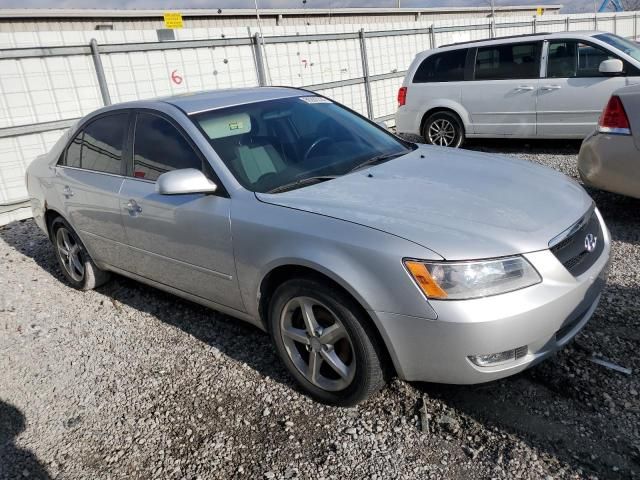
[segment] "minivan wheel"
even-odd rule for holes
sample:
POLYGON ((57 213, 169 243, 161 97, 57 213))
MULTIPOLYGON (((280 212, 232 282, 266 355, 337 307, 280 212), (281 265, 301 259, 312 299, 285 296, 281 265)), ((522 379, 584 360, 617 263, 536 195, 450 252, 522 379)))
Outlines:
POLYGON ((329 404, 343 406, 354 405, 366 399, 381 388, 385 384, 379 344, 363 317, 363 313, 356 303, 342 291, 314 279, 290 279, 277 288, 270 303, 269 327, 273 342, 286 367, 306 392, 319 401, 329 404))
POLYGON ((452 147, 460 147, 464 140, 464 128, 457 115, 446 111, 441 111, 435 113, 428 117, 424 124, 422 133, 426 143, 439 146, 452 147))
POLYGON ((85 291, 95 288, 103 284, 109 280, 110 276, 109 272, 99 269, 90 257, 84 246, 77 235, 67 222, 60 217, 54 219, 51 225, 52 238, 58 262, 64 276, 70 285, 77 289, 85 291))

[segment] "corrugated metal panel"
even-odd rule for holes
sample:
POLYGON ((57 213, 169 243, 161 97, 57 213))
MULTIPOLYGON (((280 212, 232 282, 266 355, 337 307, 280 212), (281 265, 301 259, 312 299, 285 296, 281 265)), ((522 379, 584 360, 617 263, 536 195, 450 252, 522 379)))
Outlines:
MULTIPOLYGON (((101 57, 112 101, 117 102, 209 89, 258 85, 252 45, 239 46, 197 47, 121 53, 103 53, 101 57)), ((92 58, 84 52, 76 55, 41 58, 37 57, 0 60, 0 129, 37 123, 78 118, 101 106, 102 101, 92 58)), ((301 86, 363 78, 359 39, 348 39, 265 44, 267 79, 271 84, 301 86)), ((31 160, 48 149, 64 130, 8 137, 5 129, 5 138, 0 138, 0 205, 25 199, 26 193, 23 183, 24 171, 31 160)), ((87 45, 95 37, 101 45, 121 44, 158 41, 155 30, 125 31, 89 31, 0 33, 0 48, 87 45)), ((415 33, 404 35, 389 35, 366 38, 370 76, 406 71, 415 54, 430 47, 430 34, 415 33)), ((490 34, 490 20, 482 18, 457 18, 438 22, 435 27, 448 27, 447 31, 435 32, 436 45, 487 38, 490 34), (472 27, 462 31, 456 27, 472 27)), ((396 110, 396 94, 403 78, 387 78, 371 82, 373 113, 375 117, 391 116, 396 110)), ((309 25, 263 26, 264 36, 355 33, 361 25, 337 24, 309 25)), ((176 30, 176 40, 246 38, 257 30, 240 27, 215 28, 204 25, 199 28, 176 30)), ((318 91, 366 115, 367 107, 364 85, 356 80, 352 84, 318 91)), ((618 15, 615 23, 608 14, 599 16, 598 27, 631 37, 637 31, 635 14, 618 15)), ((533 32, 533 18, 497 18, 496 35, 509 35, 533 32)), ((431 25, 423 19, 417 21, 378 23, 373 30, 380 31, 426 27, 431 25)), ((538 17, 538 31, 560 31, 566 28, 563 16, 538 17)), ((572 15, 569 28, 579 25, 584 29, 592 29, 593 15, 572 15)), ((8 216, 0 215, 0 222, 8 216)))

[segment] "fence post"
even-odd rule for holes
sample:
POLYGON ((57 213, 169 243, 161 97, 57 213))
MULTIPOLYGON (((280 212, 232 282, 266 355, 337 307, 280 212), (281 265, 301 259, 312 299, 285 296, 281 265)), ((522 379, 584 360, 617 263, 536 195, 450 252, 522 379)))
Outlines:
POLYGON ((570 31, 570 17, 567 16, 565 19, 565 29, 566 31, 570 31))
POLYGON ((256 62, 256 69, 258 81, 259 86, 267 86, 267 78, 265 68, 262 45, 262 39, 259 32, 256 32, 252 39, 252 43, 254 51, 254 55, 256 62))
POLYGON ((533 17, 532 26, 532 33, 537 33, 537 16, 535 16, 533 17))
POLYGON ((364 81, 365 92, 367 111, 367 115, 369 119, 373 120, 374 116, 371 87, 369 72, 368 59, 366 45, 366 38, 365 34, 364 29, 360 29, 359 32, 360 49, 364 81))
POLYGON ((434 24, 431 24, 429 28, 430 32, 430 48, 432 49, 436 48, 436 42, 435 33, 435 29, 434 24))
POLYGON ((598 20, 597 13, 594 13, 594 30, 598 30, 598 20))
POLYGON ((495 20, 493 17, 490 19, 489 28, 489 37, 491 38, 495 38, 495 20))
POLYGON ((633 18, 633 33, 634 39, 632 40, 636 41, 637 39, 637 15, 638 14, 634 13, 633 18))
POLYGON ((90 47, 92 54, 95 69, 99 87, 103 101, 105 106, 111 105, 111 100, 106 79, 102 62, 100 57, 99 48, 97 41, 94 37, 90 42, 90 47))
POLYGON ((617 33, 617 13, 614 13, 613 20, 613 27, 614 32, 612 33, 617 33))

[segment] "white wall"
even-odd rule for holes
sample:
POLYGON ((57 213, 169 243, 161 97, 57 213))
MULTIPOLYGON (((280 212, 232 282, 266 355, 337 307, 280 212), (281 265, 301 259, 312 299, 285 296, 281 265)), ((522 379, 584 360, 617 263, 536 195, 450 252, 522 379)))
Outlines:
MULTIPOLYGON (((0 224, 21 215, 28 215, 28 209, 10 214, 1 213, 5 206, 27 198, 24 180, 25 168, 36 156, 47 151, 60 135, 61 130, 2 138, 2 129, 44 122, 79 118, 103 105, 91 55, 81 55, 0 60, 0 224)), ((252 46, 236 46, 190 48, 141 52, 101 54, 112 102, 118 102, 203 90, 258 85, 252 46), (182 78, 181 82, 172 81, 172 75, 182 78)), ((363 76, 359 39, 327 40, 329 41, 267 44, 265 48, 269 84, 301 86, 349 79, 363 76)), ((101 45, 157 41, 156 30, 134 31, 8 32, 0 32, 0 59, 3 49, 56 46, 85 45, 94 37, 101 45)), ((370 75, 404 71, 416 53, 430 47, 430 34, 423 34, 366 38, 370 75)), ((489 19, 462 18, 437 22, 434 27, 480 25, 479 29, 435 33, 436 45, 486 38, 490 35, 489 19)), ((393 78, 371 83, 374 117, 394 114, 396 107, 396 92, 403 79, 393 78)), ((357 32, 361 25, 264 26, 264 36, 322 33, 357 32)), ((582 15, 538 17, 537 32, 566 30, 565 18, 570 18, 569 29, 574 30, 594 29, 594 15, 582 15)), ((176 31, 177 40, 248 37, 251 32, 242 27, 182 29, 176 31)), ((320 92, 366 114, 365 88, 360 84, 324 90, 320 92)), ((611 14, 601 15, 597 23, 598 29, 612 31, 628 37, 637 35, 636 15, 632 12, 619 14, 614 22, 611 14)), ((533 17, 499 17, 495 29, 497 36, 515 35, 534 32, 533 17)), ((376 25, 376 31, 398 30, 416 28, 416 22, 376 25)))

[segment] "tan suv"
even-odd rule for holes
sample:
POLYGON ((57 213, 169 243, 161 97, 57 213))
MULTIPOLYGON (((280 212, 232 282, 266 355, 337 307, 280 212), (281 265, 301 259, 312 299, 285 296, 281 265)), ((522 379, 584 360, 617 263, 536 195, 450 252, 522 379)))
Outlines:
POLYGON ((587 185, 612 192, 630 196, 640 198, 640 85, 633 85, 615 91, 601 115, 598 126, 594 132, 584 140, 580 150, 578 162, 578 169, 583 182, 587 185))

